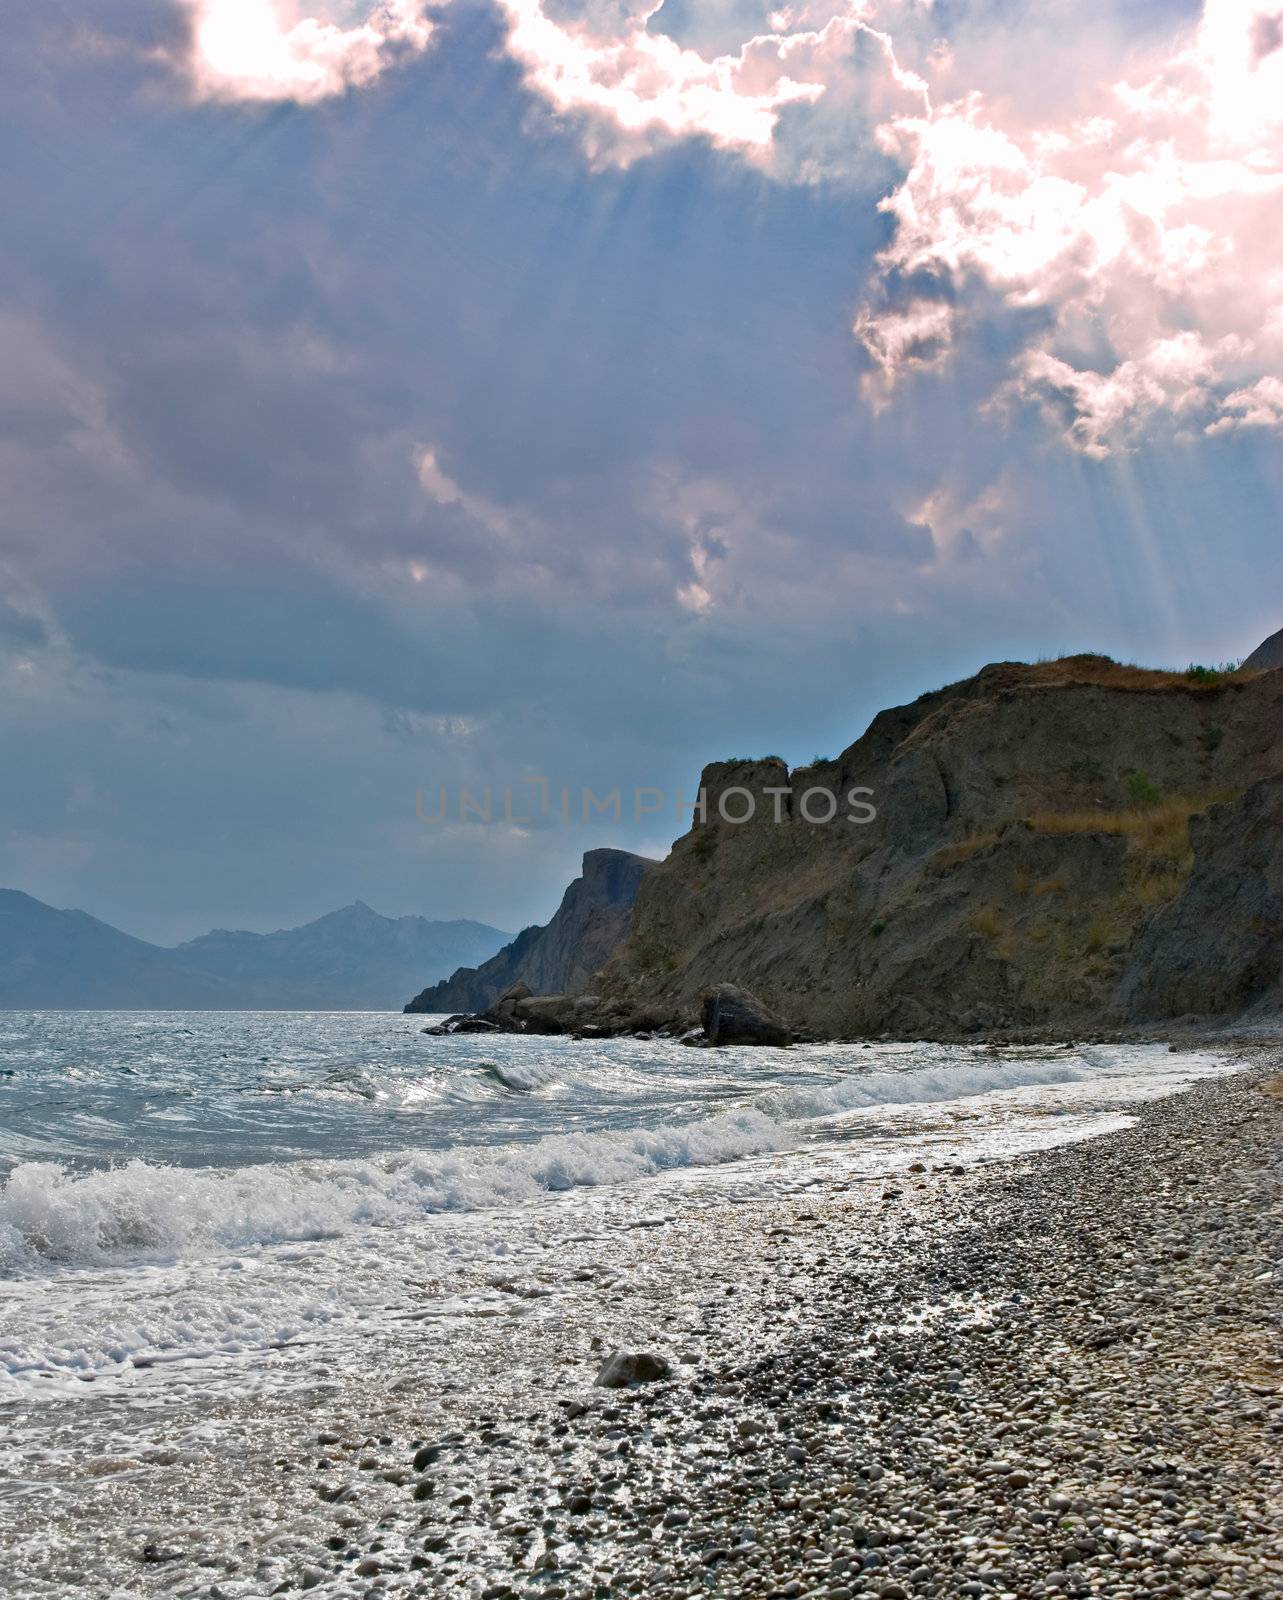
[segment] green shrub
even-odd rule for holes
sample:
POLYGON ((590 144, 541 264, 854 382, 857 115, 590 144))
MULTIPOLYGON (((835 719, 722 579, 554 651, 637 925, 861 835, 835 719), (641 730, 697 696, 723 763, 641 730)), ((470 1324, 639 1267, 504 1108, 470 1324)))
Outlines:
POLYGON ((1129 797, 1136 806, 1143 808, 1153 807, 1162 803, 1163 797, 1162 791, 1144 771, 1133 771, 1126 776, 1126 786, 1129 797))
POLYGON ((692 855, 699 861, 703 862, 713 855, 717 846, 717 840, 715 834, 705 825, 696 832, 690 847, 692 855))

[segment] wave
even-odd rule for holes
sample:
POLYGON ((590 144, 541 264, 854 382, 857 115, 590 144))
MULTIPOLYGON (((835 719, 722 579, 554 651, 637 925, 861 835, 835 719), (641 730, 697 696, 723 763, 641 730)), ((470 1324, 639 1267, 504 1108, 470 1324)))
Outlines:
POLYGON ((764 1113, 751 1108, 684 1125, 627 1131, 559 1135, 503 1148, 462 1148, 447 1152, 406 1152, 383 1159, 248 1167, 231 1170, 175 1168, 133 1160, 116 1168, 79 1174, 52 1162, 28 1162, 15 1167, 0 1190, 0 1270, 12 1276, 52 1264, 94 1266, 163 1261, 221 1249, 341 1236, 364 1226, 398 1224, 424 1214, 477 1211, 512 1205, 575 1188, 623 1183, 677 1168, 718 1164, 792 1146, 796 1136, 764 1113))
POLYGON ((355 1098, 371 1102, 388 1099, 388 1089, 376 1076, 358 1068, 339 1068, 316 1081, 262 1082, 241 1086, 237 1092, 247 1095, 280 1096, 302 1096, 355 1098))
POLYGON ((997 1091, 1058 1086, 1100 1077, 1102 1073, 1080 1057, 1041 1059, 1022 1057, 1006 1062, 1000 1056, 992 1060, 957 1061, 940 1067, 873 1071, 853 1074, 829 1084, 779 1088, 763 1093, 755 1104, 775 1117, 787 1119, 812 1119, 883 1107, 937 1103, 971 1098, 997 1091))
POLYGON ((503 1087, 518 1092, 528 1092, 544 1087, 556 1081, 557 1074, 551 1067, 533 1062, 510 1061, 505 1063, 487 1062, 481 1064, 480 1071, 503 1087))
MULTIPOLYGON (((408 1151, 366 1159, 328 1160, 222 1169, 172 1167, 137 1160, 103 1171, 70 1170, 54 1162, 19 1161, 0 1185, 0 1274, 25 1274, 54 1265, 104 1266, 137 1261, 165 1261, 229 1249, 346 1235, 366 1226, 396 1225, 433 1213, 481 1211, 516 1205, 568 1189, 625 1183, 682 1167, 709 1166, 794 1147, 824 1122, 878 1109, 963 1101, 995 1092, 1110 1083, 1139 1076, 1157 1093, 1224 1066, 1215 1056, 1193 1053, 1171 1058, 1162 1047, 1141 1046, 1006 1057, 961 1052, 939 1066, 878 1067, 808 1084, 776 1085, 737 1108, 695 1121, 624 1130, 555 1134, 527 1142, 408 1151)), ((555 1080, 552 1066, 541 1063, 482 1063, 477 1077, 523 1094, 555 1080)))

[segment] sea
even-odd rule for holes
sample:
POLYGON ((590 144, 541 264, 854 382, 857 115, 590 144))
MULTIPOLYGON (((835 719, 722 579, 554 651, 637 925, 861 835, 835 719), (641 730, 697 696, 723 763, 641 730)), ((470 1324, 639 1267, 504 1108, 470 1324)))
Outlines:
MULTIPOLYGON (((21 1594, 77 1593, 91 1552, 98 1572, 110 1571, 114 1518, 131 1549, 159 1522, 241 1530, 247 1493, 264 1496, 272 1453, 329 1417, 337 1428, 371 1428, 406 1395, 421 1429, 438 1413, 544 1395, 551 1370, 579 1373, 609 1319, 630 1317, 628 1294, 644 1286, 648 1337, 664 1339, 663 1298, 707 1293, 707 1281, 683 1285, 668 1252, 667 1282, 648 1282, 644 1239, 655 1229, 674 1237, 733 1206, 767 1217, 772 1196, 873 1187, 913 1171, 966 1170, 1124 1126, 1139 1104, 1234 1068, 1228 1053, 1144 1044, 1004 1048, 896 1042, 709 1050, 646 1037, 588 1041, 512 1035, 426 1035, 431 1018, 388 1013, 42 1012, 0 1012, 0 1549, 21 1594)), ((290 1497, 273 1478, 270 1491, 288 1526, 290 1497)), ((257 1593, 224 1577, 221 1594, 257 1593)))

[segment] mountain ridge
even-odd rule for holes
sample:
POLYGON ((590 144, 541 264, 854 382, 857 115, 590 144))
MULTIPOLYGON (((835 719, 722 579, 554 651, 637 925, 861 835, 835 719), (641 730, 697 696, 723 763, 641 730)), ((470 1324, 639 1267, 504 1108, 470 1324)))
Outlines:
POLYGON ((387 919, 360 900, 301 925, 265 933, 218 929, 171 947, 151 944, 81 910, 55 908, 20 890, 0 888, 0 1009, 224 1009, 228 1010, 399 1009, 407 987, 432 972, 447 974, 462 959, 481 959, 509 939, 504 931, 468 919, 432 920, 414 915, 387 919))

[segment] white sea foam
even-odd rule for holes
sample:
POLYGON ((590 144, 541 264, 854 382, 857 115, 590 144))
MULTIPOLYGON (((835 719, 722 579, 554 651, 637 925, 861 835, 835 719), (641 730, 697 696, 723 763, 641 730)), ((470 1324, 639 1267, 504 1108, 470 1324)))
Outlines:
MULTIPOLYGON (((372 1156, 218 1168, 170 1166, 139 1160, 108 1170, 72 1170, 48 1161, 22 1161, 0 1189, 0 1275, 10 1274, 0 1301, 0 1406, 18 1400, 17 1417, 74 1398, 98 1396, 86 1416, 102 1418, 101 1454, 117 1453, 108 1410, 95 1410, 113 1384, 205 1394, 219 1406, 246 1385, 312 1396, 317 1382, 364 1370, 375 1341, 408 1326, 468 1350, 476 1337, 466 1318, 575 1318, 584 1276, 555 1271, 565 1259, 615 1266, 634 1220, 833 1182, 857 1183, 921 1160, 983 1160, 1036 1150, 1123 1125, 1131 1106, 1229 1068, 1223 1057, 1143 1046, 1022 1053, 906 1045, 883 1048, 803 1047, 794 1052, 680 1052, 649 1066, 662 1047, 626 1043, 621 1064, 572 1046, 502 1062, 558 1086, 553 1096, 508 1091, 475 1055, 437 1081, 471 1085, 467 1120, 450 1121, 452 1092, 434 1117, 477 1129, 477 1143, 372 1156), (740 1106, 700 1120, 644 1107, 657 1126, 533 1136, 554 1119, 595 1115, 626 1086, 628 1105, 658 1068, 690 1105, 741 1089, 740 1106), (553 1299, 528 1299, 505 1290, 514 1275, 542 1283, 553 1299)), ((30 1449, 45 1449, 44 1422, 32 1421, 23 1435, 30 1449)), ((83 1457, 85 1438, 77 1430, 70 1448, 83 1457)))
POLYGON ((393 1223, 422 1214, 483 1210, 516 1204, 567 1189, 631 1181, 675 1168, 716 1164, 793 1144, 793 1134, 765 1114, 751 1108, 680 1126, 562 1135, 507 1147, 399 1153, 382 1159, 250 1166, 232 1170, 166 1167, 135 1160, 111 1169, 77 1174, 48 1161, 19 1164, 0 1190, 0 1268, 12 1274, 48 1262, 83 1265, 167 1259, 223 1248, 340 1236, 362 1226, 393 1223))
MULTIPOLYGON (((108 1169, 77 1171, 49 1161, 18 1162, 0 1188, 0 1274, 24 1274, 53 1265, 98 1265, 179 1259, 262 1244, 340 1237, 363 1227, 393 1224, 436 1213, 481 1211, 517 1205, 565 1190, 623 1183, 683 1167, 705 1167, 794 1146, 804 1132, 818 1132, 826 1118, 844 1124, 861 1113, 959 1101, 1015 1091, 1059 1090, 1062 1097, 1143 1082, 1156 1094, 1224 1066, 1216 1057, 1187 1054, 1169 1058, 1152 1046, 1104 1050, 1062 1050, 1040 1056, 967 1054, 939 1066, 882 1067, 798 1086, 776 1085, 738 1108, 700 1120, 647 1127, 559 1134, 495 1145, 403 1151, 367 1158, 248 1165, 229 1169, 155 1164, 139 1159, 108 1169)), ((487 1078, 523 1095, 555 1080, 551 1063, 527 1060, 479 1064, 487 1078)))
POLYGON ((1026 1087, 1048 1087, 1081 1082, 1094 1075, 1082 1058, 1067 1055, 1061 1058, 1004 1060, 1001 1056, 989 1061, 971 1060, 934 1068, 874 1071, 850 1075, 827 1085, 777 1088, 761 1096, 756 1104, 770 1115, 786 1119, 811 1119, 894 1105, 916 1105, 973 1098, 988 1093, 1026 1087))

